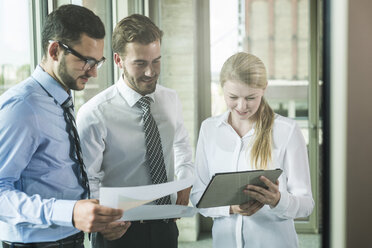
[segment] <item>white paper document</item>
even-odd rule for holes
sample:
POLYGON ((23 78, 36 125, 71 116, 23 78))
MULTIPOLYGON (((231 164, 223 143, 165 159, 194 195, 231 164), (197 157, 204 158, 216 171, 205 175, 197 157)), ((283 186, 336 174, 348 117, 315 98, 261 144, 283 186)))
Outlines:
POLYGON ((163 205, 159 206, 153 205, 149 205, 138 207, 142 205, 160 198, 174 193, 189 187, 194 183, 194 177, 166 183, 132 187, 100 187, 100 205, 116 208, 124 209, 124 214, 123 218, 127 220, 145 220, 154 219, 173 218, 191 216, 195 214, 192 207, 169 205, 163 205), (172 216, 163 217, 167 214, 172 216))
POLYGON ((161 219, 169 219, 185 217, 191 217, 195 215, 198 209, 191 207, 179 205, 143 205, 129 210, 124 212, 124 214, 121 220, 128 221, 146 220, 161 219))

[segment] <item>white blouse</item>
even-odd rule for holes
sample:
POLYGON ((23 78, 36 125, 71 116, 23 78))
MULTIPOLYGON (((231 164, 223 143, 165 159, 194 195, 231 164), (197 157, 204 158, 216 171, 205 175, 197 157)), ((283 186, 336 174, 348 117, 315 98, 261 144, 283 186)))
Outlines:
MULTIPOLYGON (((307 149, 303 136, 295 121, 276 114, 273 129, 273 137, 272 162, 268 164, 268 169, 282 168, 283 172, 279 179, 279 188, 281 195, 280 201, 274 209, 266 205, 252 216, 244 216, 238 214, 230 215, 228 206, 204 209, 198 209, 202 215, 214 218, 213 231, 213 247, 281 247, 285 248, 298 247, 298 242, 293 219, 311 215, 314 205, 311 188, 307 149)), ((254 136, 254 129, 250 130, 243 138, 239 136, 227 121, 230 111, 222 115, 209 118, 202 123, 197 148, 195 161, 196 173, 196 180, 190 197, 193 204, 196 205, 214 173, 250 170, 255 170, 250 162, 250 153, 254 136)))

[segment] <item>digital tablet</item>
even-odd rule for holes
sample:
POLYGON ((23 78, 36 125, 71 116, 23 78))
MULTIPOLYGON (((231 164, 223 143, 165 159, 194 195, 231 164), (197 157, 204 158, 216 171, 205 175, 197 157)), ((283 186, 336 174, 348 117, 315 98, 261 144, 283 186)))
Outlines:
POLYGON ((237 172, 217 173, 213 176, 196 206, 198 208, 206 208, 223 206, 238 205, 248 202, 251 198, 243 193, 243 191, 246 187, 246 185, 250 184, 259 186, 267 188, 266 186, 259 178, 260 176, 264 176, 273 182, 274 182, 278 179, 282 172, 282 169, 275 169, 273 170, 261 170, 241 171, 237 172))

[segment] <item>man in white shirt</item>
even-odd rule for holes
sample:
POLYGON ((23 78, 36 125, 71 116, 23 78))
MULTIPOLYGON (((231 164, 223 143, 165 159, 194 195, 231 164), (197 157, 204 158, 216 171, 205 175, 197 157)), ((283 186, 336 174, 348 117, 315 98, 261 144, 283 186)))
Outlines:
MULTIPOLYGON (((175 91, 157 84, 160 70, 162 31, 147 17, 136 14, 125 18, 119 22, 115 28, 112 39, 114 55, 114 60, 118 67, 123 70, 123 74, 116 83, 93 98, 80 109, 77 119, 77 124, 90 183, 92 198, 99 198, 99 186, 113 187, 136 186, 173 181, 175 175, 179 180, 193 175, 194 169, 192 161, 192 154, 189 142, 188 134, 184 126, 180 102, 175 91), (160 139, 158 143, 152 139, 152 131, 148 135, 147 125, 156 128, 148 124, 149 117, 155 121, 160 139), (164 180, 159 182, 150 171, 165 167, 163 174, 164 180), (153 167, 151 151, 155 146, 161 154, 156 155, 155 162, 164 161, 153 167), (150 103, 150 109, 146 118, 146 112, 142 104, 143 101, 150 103)), ((177 226, 174 220, 163 220, 133 222, 126 234, 116 241, 108 241, 99 233, 93 235, 92 247, 177 247, 178 231, 177 226)), ((162 203, 157 202, 153 204, 174 204, 187 205, 189 200, 190 187, 173 195, 162 203)))

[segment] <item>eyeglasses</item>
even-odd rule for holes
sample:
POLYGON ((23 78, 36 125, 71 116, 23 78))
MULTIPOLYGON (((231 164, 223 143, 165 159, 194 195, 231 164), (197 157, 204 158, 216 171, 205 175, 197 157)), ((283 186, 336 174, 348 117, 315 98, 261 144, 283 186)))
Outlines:
MULTIPOLYGON (((107 59, 104 57, 102 57, 102 59, 98 61, 96 59, 92 58, 88 58, 82 55, 67 45, 59 41, 57 41, 59 45, 63 48, 68 52, 72 54, 80 59, 85 63, 82 69, 82 70, 87 71, 97 66, 97 69, 101 67, 105 61, 107 59)), ((51 43, 55 41, 51 40, 49 42, 51 43)))

